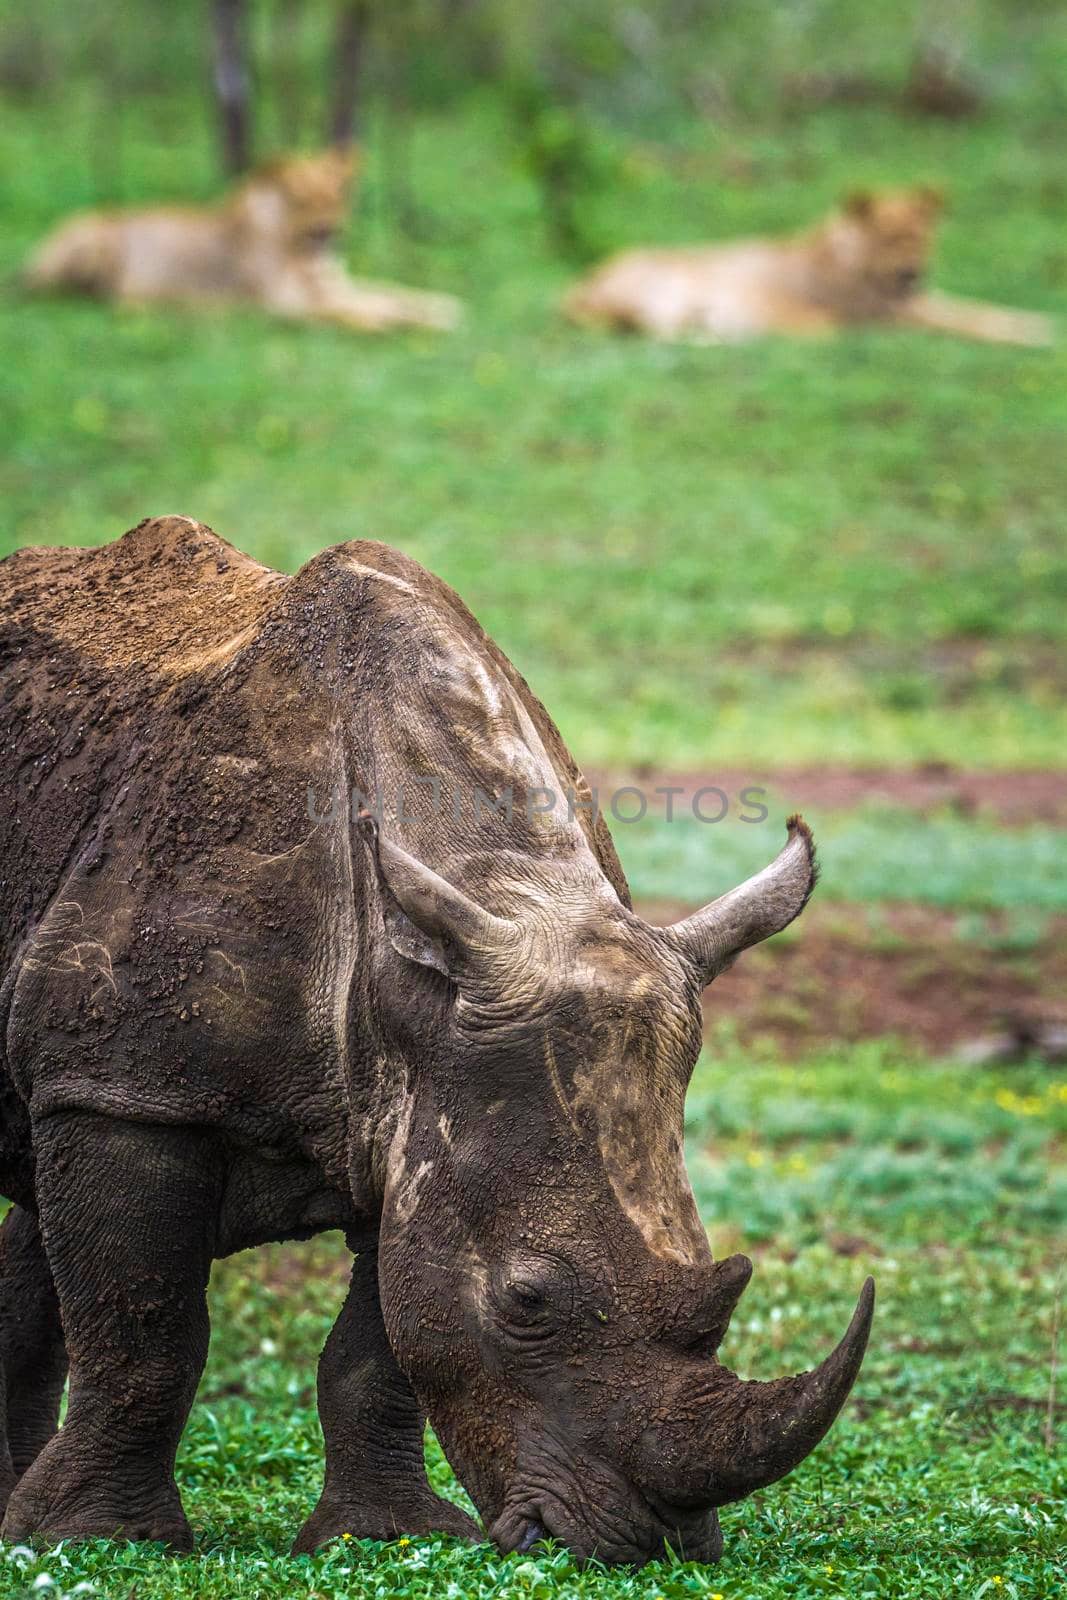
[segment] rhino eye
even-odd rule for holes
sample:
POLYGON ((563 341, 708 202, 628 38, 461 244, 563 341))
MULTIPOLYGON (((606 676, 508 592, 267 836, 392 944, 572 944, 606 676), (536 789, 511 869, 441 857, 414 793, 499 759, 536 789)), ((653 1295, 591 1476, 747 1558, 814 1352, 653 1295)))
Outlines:
POLYGON ((529 1280, 517 1279, 509 1282, 507 1286, 508 1298, 514 1308, 528 1315, 534 1315, 547 1310, 547 1298, 542 1288, 529 1280))
POLYGON ((527 1340, 547 1337, 556 1331, 557 1323, 556 1313, 544 1287, 529 1279, 517 1278, 506 1281, 499 1307, 502 1322, 509 1333, 518 1338, 527 1340))

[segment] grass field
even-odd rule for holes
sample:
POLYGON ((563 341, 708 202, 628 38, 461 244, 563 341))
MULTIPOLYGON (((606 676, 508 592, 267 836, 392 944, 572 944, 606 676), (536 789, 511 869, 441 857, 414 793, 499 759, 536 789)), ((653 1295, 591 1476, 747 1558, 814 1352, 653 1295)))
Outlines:
MULTIPOLYGON (((241 314, 201 317, 24 298, 17 264, 56 219, 84 204, 209 198, 219 183, 188 18, 145 70, 127 33, 99 24, 89 52, 55 0, 42 0, 62 70, 40 93, 17 92, 11 69, 23 9, 0 0, 0 365, 0 556, 24 543, 100 543, 154 512, 185 511, 266 562, 291 571, 328 542, 370 536, 400 545, 453 583, 546 701, 582 763, 623 773, 743 771, 774 790, 768 824, 616 823, 613 830, 640 901, 694 904, 761 866, 776 850, 791 796, 773 777, 784 766, 1043 768, 1067 773, 1067 356, 868 331, 826 341, 698 349, 610 339, 568 328, 554 307, 573 270, 552 253, 512 124, 489 86, 427 96, 412 114, 404 177, 418 213, 401 226, 394 126, 371 104, 366 179, 345 249, 355 269, 462 294, 469 316, 456 336, 361 340, 241 314)), ((811 807, 824 868, 815 914, 749 961, 767 977, 819 943, 812 983, 730 1021, 730 985, 689 1096, 689 1169, 715 1252, 749 1251, 757 1271, 723 1353, 742 1373, 763 1377, 809 1364, 837 1338, 868 1270, 879 1282, 876 1329, 854 1400, 817 1454, 782 1484, 724 1513, 726 1556, 716 1569, 666 1562, 636 1574, 576 1569, 561 1549, 525 1559, 428 1540, 335 1548, 311 1561, 285 1554, 317 1491, 322 1449, 314 1408, 314 1361, 343 1294, 345 1254, 335 1238, 238 1257, 215 1268, 213 1351, 178 1466, 200 1548, 193 1559, 107 1544, 37 1552, 0 1545, 0 1600, 91 1592, 111 1600, 263 1600, 276 1596, 517 1600, 804 1600, 813 1596, 1049 1600, 1065 1586, 1064 1378, 1054 1385, 1067 1233, 1066 1069, 1032 1060, 996 1070, 961 1066, 949 1049, 979 1029, 961 996, 990 994, 1064 1013, 1042 975, 1061 971, 1067 896, 1067 809, 1000 819, 993 808, 811 807), (873 1037, 841 1036, 849 994, 885 981, 929 1014, 925 1033, 902 1004, 873 1037), (778 1047, 801 1009, 803 1049, 778 1047)), ((699 30, 655 46, 689 98, 671 98, 652 70, 631 78, 602 128, 606 175, 588 199, 589 230, 606 245, 708 238, 801 225, 857 184, 943 181, 952 197, 933 276, 940 287, 1058 314, 1067 336, 1067 18, 1043 0, 751 3, 710 8, 699 30), (781 86, 802 70, 862 70, 899 83, 921 18, 960 26, 987 99, 981 117, 952 123, 906 115, 886 102, 789 110, 781 86)), ((432 1439, 427 1454, 438 1487, 459 1494, 432 1439)))
MULTIPOLYGON (((951 759, 978 766, 1062 765, 1065 736, 1067 356, 884 333, 714 349, 668 347, 578 333, 559 319, 554 304, 572 271, 548 250, 536 195, 497 102, 486 92, 413 120, 407 169, 421 212, 415 238, 399 226, 371 124, 367 181, 346 249, 356 268, 457 291, 469 304, 465 330, 450 338, 362 339, 272 324, 259 316, 119 313, 87 303, 26 303, 11 275, 0 308, 4 441, 0 551, 24 542, 101 542, 155 511, 192 513, 256 556, 289 569, 335 540, 369 535, 400 544, 452 581, 550 704, 583 760, 730 761, 951 759)), ((605 242, 721 236, 801 225, 858 183, 940 179, 953 196, 934 276, 947 289, 1067 313, 1061 84, 1052 67, 1067 56, 1062 17, 1011 8, 1012 27, 988 38, 993 97, 982 119, 949 124, 903 116, 878 104, 785 116, 763 75, 764 102, 715 122, 675 121, 664 135, 611 133, 618 164, 592 201, 605 242)), ((0 133, 0 168, 7 200, 0 273, 13 275, 26 250, 61 215, 94 201, 205 198, 218 187, 200 94, 165 81, 110 108, 93 81, 75 75, 50 97, 8 102, 0 133)), ((833 7, 813 7, 838 53, 888 47, 854 20, 835 36, 833 7)))

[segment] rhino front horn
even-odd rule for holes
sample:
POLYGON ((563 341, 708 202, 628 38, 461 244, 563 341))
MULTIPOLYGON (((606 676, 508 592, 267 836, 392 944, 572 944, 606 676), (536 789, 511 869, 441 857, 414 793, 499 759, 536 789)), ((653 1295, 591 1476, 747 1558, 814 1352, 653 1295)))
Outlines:
POLYGON ((855 1381, 866 1349, 873 1317, 875 1295, 874 1280, 867 1278, 847 1332, 837 1348, 817 1368, 794 1377, 784 1377, 770 1382, 744 1381, 720 1367, 718 1371, 719 1382, 705 1402, 703 1423, 706 1500, 715 1506, 729 1503, 770 1485, 790 1472, 818 1445, 838 1415, 855 1381))

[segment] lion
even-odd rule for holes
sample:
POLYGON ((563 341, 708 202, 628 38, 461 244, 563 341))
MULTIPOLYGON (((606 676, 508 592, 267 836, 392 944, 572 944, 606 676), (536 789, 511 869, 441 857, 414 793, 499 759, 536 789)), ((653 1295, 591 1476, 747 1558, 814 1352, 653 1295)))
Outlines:
POLYGON ((941 191, 924 185, 913 189, 849 194, 837 211, 814 227, 794 235, 684 248, 635 248, 610 258, 571 290, 563 308, 576 321, 644 332, 665 340, 685 338, 718 341, 740 341, 771 333, 818 335, 849 325, 877 323, 927 328, 985 341, 1041 346, 1054 343, 1054 328, 1046 316, 938 294, 923 287, 935 231, 944 203, 941 191))
POLYGON ((93 211, 69 218, 44 240, 27 265, 24 277, 33 290, 74 290, 126 303, 170 302, 196 306, 250 303, 285 317, 327 322, 373 333, 407 325, 449 330, 459 321, 460 305, 452 297, 350 278, 333 247, 347 215, 357 156, 349 149, 333 148, 314 155, 282 157, 257 168, 213 206, 166 206, 146 209, 93 211))

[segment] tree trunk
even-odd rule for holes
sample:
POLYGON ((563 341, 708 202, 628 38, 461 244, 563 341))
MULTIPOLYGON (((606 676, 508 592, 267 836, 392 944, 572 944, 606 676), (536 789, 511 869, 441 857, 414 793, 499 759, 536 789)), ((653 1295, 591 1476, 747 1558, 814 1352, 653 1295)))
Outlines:
POLYGON ((328 133, 330 143, 343 146, 350 144, 358 133, 361 120, 361 89, 362 71, 371 13, 370 0, 343 0, 338 19, 335 49, 334 91, 328 133))
POLYGON ((272 47, 277 108, 282 147, 288 150, 295 149, 299 143, 303 129, 304 98, 300 59, 301 30, 303 21, 303 0, 277 0, 273 18, 272 47))
POLYGON ((246 24, 244 0, 213 0, 214 78, 220 120, 225 170, 232 176, 242 173, 249 165, 251 150, 249 83, 246 54, 246 24))

